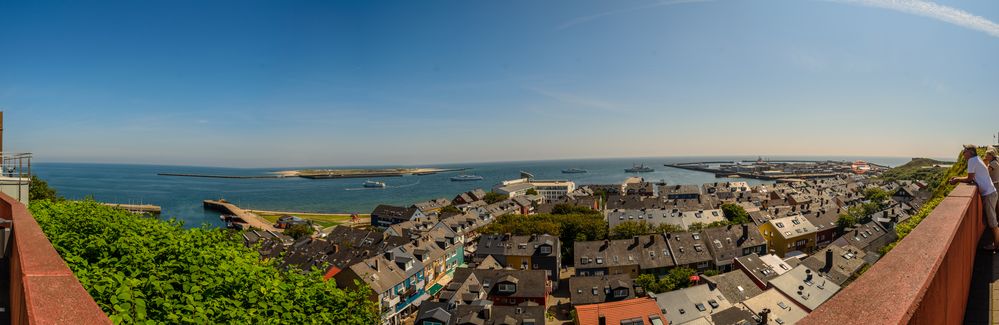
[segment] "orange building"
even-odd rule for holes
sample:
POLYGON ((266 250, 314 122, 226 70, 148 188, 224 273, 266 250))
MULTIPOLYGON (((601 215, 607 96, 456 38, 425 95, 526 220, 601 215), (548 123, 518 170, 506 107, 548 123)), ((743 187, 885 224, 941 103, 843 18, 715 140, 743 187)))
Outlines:
POLYGON ((649 298, 638 298, 614 302, 576 306, 576 325, 623 324, 644 324, 663 325, 668 323, 665 317, 656 301, 649 298))

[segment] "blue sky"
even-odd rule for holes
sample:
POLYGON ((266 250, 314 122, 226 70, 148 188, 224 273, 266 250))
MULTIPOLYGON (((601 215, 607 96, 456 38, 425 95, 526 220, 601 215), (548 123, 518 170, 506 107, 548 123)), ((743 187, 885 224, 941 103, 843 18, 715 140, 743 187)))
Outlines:
POLYGON ((811 1, 729 0, 707 1, 176 1, 5 1, 0 1, 0 109, 5 110, 5 150, 32 151, 42 161, 111 162, 233 166, 271 166, 396 164, 601 157, 728 155, 954 156, 962 143, 991 143, 999 124, 999 1, 811 1))

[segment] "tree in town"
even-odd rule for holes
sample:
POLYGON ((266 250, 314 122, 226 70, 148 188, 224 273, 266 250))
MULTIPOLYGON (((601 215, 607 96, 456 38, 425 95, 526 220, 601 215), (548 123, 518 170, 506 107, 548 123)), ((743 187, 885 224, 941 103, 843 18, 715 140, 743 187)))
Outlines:
POLYGON ((736 224, 742 224, 750 222, 750 217, 743 207, 737 204, 731 203, 723 203, 721 208, 725 216, 731 223, 736 224))
POLYGON ((51 200, 56 201, 63 199, 58 195, 56 190, 48 185, 48 183, 34 175, 32 175, 30 179, 29 192, 29 201, 42 200, 51 200))
POLYGON ((292 225, 285 229, 284 234, 290 236, 296 240, 310 236, 314 233, 315 230, 310 223, 299 223, 292 225))
POLYGON ((488 192, 483 199, 486 203, 491 204, 506 200, 510 197, 508 195, 495 192, 488 192))

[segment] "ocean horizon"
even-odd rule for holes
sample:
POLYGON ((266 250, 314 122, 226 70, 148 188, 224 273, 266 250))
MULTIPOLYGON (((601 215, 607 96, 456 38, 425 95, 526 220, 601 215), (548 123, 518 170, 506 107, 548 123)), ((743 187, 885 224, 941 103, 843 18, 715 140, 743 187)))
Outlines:
MULTIPOLYGON (((202 225, 222 226, 217 212, 202 209, 202 200, 223 198, 246 209, 330 213, 369 213, 379 204, 405 205, 436 198, 451 198, 460 193, 478 188, 488 191, 503 180, 518 178, 521 171, 529 172, 541 179, 569 179, 580 185, 620 183, 629 176, 638 176, 650 181, 664 181, 670 184, 700 184, 733 179, 717 179, 713 174, 662 166, 666 164, 701 161, 756 160, 757 156, 693 156, 683 157, 607 158, 405 165, 331 166, 255 168, 132 164, 45 162, 33 163, 33 173, 47 182, 66 198, 74 200, 89 198, 102 202, 157 205, 162 207, 162 218, 177 218, 190 228, 202 225), (365 178, 331 179, 278 178, 274 179, 235 179, 161 176, 157 173, 172 173, 251 176, 292 169, 321 168, 378 168, 415 167, 470 168, 465 173, 483 176, 483 181, 453 182, 449 178, 459 172, 448 172, 431 175, 376 178, 389 186, 384 189, 362 189, 365 178), (644 164, 654 169, 651 173, 632 174, 623 171, 633 164, 644 164), (589 171, 582 174, 562 174, 561 169, 581 168, 589 171)), ((912 159, 907 157, 819 156, 763 156, 769 160, 826 160, 845 161, 862 160, 881 165, 898 166, 912 159)), ((740 179, 755 185, 770 182, 754 179, 740 179)))

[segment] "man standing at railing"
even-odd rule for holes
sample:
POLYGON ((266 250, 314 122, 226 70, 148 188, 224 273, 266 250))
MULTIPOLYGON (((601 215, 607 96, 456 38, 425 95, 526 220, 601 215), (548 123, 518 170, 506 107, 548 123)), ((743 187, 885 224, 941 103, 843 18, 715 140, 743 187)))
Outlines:
POLYGON ((954 177, 949 180, 950 185, 958 182, 969 183, 975 183, 978 187, 979 193, 982 197, 986 219, 993 233, 993 242, 982 248, 988 250, 995 250, 999 239, 999 223, 997 223, 996 208, 999 195, 992 180, 988 169, 985 164, 977 154, 977 146, 973 145, 965 145, 962 154, 967 160, 967 171, 968 175, 965 177, 954 177))

